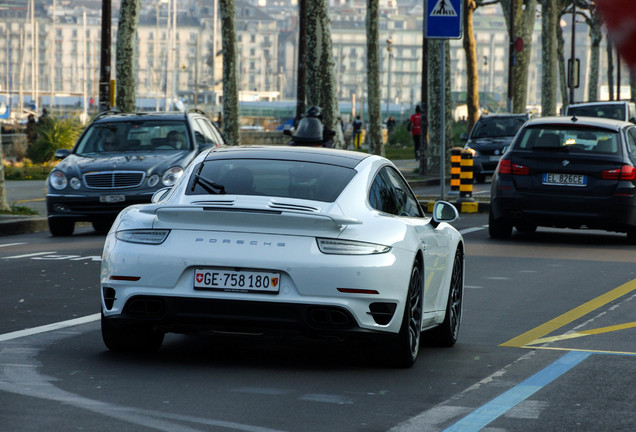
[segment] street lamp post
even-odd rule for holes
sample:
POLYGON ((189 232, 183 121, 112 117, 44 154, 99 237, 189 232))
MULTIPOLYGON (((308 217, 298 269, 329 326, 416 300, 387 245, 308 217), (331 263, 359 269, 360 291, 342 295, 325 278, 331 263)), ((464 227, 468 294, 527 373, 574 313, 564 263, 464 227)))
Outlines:
POLYGON ((391 58, 392 44, 392 40, 390 36, 386 41, 387 43, 387 59, 388 63, 387 70, 387 96, 386 115, 387 120, 389 116, 390 94, 391 90, 390 86, 391 74, 391 58))

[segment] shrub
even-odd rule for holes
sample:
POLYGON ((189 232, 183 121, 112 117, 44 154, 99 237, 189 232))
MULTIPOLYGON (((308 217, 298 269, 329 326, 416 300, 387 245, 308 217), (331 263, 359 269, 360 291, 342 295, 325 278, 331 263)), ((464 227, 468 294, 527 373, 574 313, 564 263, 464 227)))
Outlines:
POLYGON ((392 146, 413 146, 413 141, 411 135, 406 126, 408 122, 401 122, 396 125, 388 139, 388 144, 392 146))
POLYGON ((28 157, 36 163, 42 163, 50 161, 54 158, 55 151, 62 148, 71 149, 82 131, 83 127, 77 116, 63 118, 51 117, 38 125, 36 142, 28 149, 28 157))

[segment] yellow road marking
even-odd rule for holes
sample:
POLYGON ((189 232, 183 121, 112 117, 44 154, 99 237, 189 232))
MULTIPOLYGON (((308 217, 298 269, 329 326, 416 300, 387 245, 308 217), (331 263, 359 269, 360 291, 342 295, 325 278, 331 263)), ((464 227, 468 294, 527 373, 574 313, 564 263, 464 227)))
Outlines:
POLYGON ((577 332, 568 333, 561 335, 552 337, 548 337, 537 339, 526 345, 533 345, 553 342, 575 338, 605 333, 627 329, 636 327, 636 322, 632 322, 628 323, 595 329, 585 330, 577 332))
POLYGON ((581 349, 572 348, 556 347, 534 346, 525 346, 519 348, 540 349, 546 350, 563 351, 571 351, 591 353, 604 354, 621 355, 625 355, 636 356, 636 352, 629 352, 617 351, 603 350, 581 349))
POLYGON ((627 294, 636 289, 636 278, 604 294, 581 305, 531 330, 500 345, 508 347, 521 347, 534 344, 536 340, 545 336, 595 310, 616 299, 627 294))
POLYGON ((17 203, 17 204, 30 202, 43 201, 46 199, 44 198, 35 198, 37 199, 20 200, 14 202, 17 203))

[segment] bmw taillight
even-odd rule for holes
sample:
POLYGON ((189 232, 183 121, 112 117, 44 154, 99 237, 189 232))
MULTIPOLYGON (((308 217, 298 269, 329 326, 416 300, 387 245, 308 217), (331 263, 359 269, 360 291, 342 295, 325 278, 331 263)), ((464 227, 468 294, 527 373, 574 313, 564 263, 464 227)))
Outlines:
POLYGON ((601 178, 609 180, 623 180, 632 181, 636 180, 636 167, 629 165, 624 165, 620 168, 601 171, 601 178))
POLYGON ((498 167, 499 174, 527 175, 529 175, 530 171, 529 167, 519 164, 512 163, 510 159, 505 158, 500 160, 498 167))

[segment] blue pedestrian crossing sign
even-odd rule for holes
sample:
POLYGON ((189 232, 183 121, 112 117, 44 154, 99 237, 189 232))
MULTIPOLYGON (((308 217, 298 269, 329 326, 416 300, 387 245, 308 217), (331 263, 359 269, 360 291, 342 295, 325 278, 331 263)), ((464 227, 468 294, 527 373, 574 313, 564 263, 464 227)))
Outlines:
POLYGON ((425 37, 435 39, 460 39, 462 36, 462 0, 426 0, 426 6, 425 33, 425 37))

